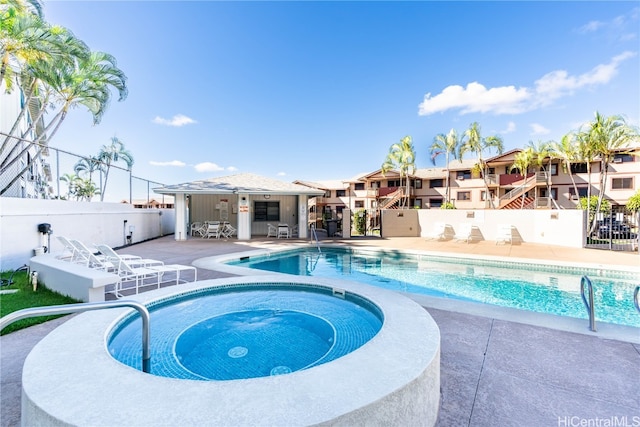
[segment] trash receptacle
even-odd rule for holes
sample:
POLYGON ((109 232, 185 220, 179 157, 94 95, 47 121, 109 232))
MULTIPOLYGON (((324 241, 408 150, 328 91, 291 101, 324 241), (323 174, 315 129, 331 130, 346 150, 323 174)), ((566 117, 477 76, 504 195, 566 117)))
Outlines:
POLYGON ((334 236, 334 235, 337 231, 337 220, 326 220, 327 234, 330 237, 334 236))

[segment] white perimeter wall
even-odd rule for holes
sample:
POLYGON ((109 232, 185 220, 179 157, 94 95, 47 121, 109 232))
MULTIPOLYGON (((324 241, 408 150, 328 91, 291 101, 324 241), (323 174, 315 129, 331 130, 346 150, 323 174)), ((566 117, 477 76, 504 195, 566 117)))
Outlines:
POLYGON ((53 231, 51 238, 51 253, 58 253, 62 251, 62 246, 55 237, 59 235, 79 240, 89 246, 98 243, 104 243, 113 247, 120 247, 126 245, 126 237, 131 226, 136 227, 131 236, 134 243, 173 233, 175 225, 175 213, 173 209, 136 209, 127 204, 12 198, 0 197, 0 270, 4 271, 17 268, 27 263, 34 254, 34 249, 48 244, 47 237, 38 232, 38 224, 49 223, 53 231))
POLYGON ((522 241, 528 243, 537 243, 579 248, 584 246, 585 238, 584 216, 585 212, 580 210, 464 210, 423 209, 418 210, 419 236, 426 237, 433 229, 433 224, 437 222, 443 222, 452 226, 457 231, 460 224, 466 222, 478 226, 485 240, 495 240, 498 224, 509 224, 515 227, 522 241))

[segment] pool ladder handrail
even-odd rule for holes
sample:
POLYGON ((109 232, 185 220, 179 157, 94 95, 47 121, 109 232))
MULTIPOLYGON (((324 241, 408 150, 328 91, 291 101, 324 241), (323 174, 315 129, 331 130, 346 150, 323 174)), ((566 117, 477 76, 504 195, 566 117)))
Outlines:
POLYGON ((593 287, 591 281, 586 275, 581 278, 580 288, 581 290, 581 296, 587 310, 589 317, 589 326, 591 331, 596 332, 595 313, 594 300, 593 287), (589 294, 588 297, 588 302, 585 294, 585 284, 589 294))
POLYGON ((633 298, 636 309, 640 312, 640 285, 639 285, 635 287, 633 298))
POLYGON ((10 324, 23 319, 49 315, 68 314, 94 310, 113 308, 130 307, 135 309, 139 312, 142 322, 142 362, 143 372, 150 373, 150 315, 148 309, 142 304, 138 302, 126 300, 120 300, 118 301, 98 302, 36 307, 18 310, 0 318, 0 331, 10 324))
POLYGON ((311 238, 315 240, 316 246, 318 250, 319 253, 321 253, 320 245, 319 244, 319 240, 317 235, 316 228, 315 224, 311 224, 310 231, 311 229, 311 238))

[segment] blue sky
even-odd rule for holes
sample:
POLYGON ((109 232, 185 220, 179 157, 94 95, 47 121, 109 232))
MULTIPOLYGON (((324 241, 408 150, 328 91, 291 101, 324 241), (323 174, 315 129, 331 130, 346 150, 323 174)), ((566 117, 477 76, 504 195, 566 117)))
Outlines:
POLYGON ((507 149, 525 147, 529 142, 555 140, 593 118, 595 112, 624 115, 632 125, 640 125, 640 7, 638 1, 496 2, 374 2, 62 1, 45 1, 45 20, 67 27, 93 50, 113 54, 128 78, 129 97, 118 103, 116 93, 100 125, 93 126, 90 113, 79 108, 72 111, 50 143, 53 147, 93 156, 116 135, 135 156, 134 175, 169 184, 245 172, 291 181, 344 179, 380 168, 391 145, 406 135, 412 136, 419 167, 431 167, 429 148, 435 135, 455 129, 462 134, 474 121, 480 124, 483 136, 500 135, 507 149))

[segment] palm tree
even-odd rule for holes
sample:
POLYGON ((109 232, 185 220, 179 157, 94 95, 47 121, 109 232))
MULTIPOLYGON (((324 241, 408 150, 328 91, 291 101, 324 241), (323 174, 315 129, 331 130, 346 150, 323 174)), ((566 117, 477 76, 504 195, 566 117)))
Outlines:
POLYGON ((441 134, 436 135, 430 148, 432 164, 435 165, 437 157, 442 154, 445 154, 446 176, 446 188, 445 199, 446 203, 450 203, 450 174, 449 163, 450 155, 457 159, 457 154, 460 141, 456 132, 455 129, 451 129, 447 135, 441 134))
MULTIPOLYGON (((55 103, 61 106, 45 129, 32 144, 38 147, 37 152, 19 173, 9 183, 0 193, 1 196, 20 176, 26 172, 40 155, 43 148, 41 142, 48 133, 49 140, 54 136, 67 114, 69 109, 81 105, 85 107, 92 113, 94 124, 98 124, 106 110, 111 97, 111 88, 115 88, 119 93, 119 102, 127 98, 126 77, 122 71, 116 67, 116 61, 111 55, 100 52, 92 52, 86 57, 76 58, 72 66, 62 63, 49 67, 46 81, 48 87, 52 89, 55 103)), ((30 147, 26 147, 23 153, 30 147)))
POLYGON ((575 180, 571 169, 571 165, 579 161, 577 142, 573 133, 568 133, 562 137, 560 143, 553 141, 551 142, 550 149, 553 154, 553 157, 560 159, 563 165, 564 170, 570 177, 576 197, 579 197, 579 195, 575 180))
POLYGON ((550 142, 544 142, 538 141, 538 143, 534 143, 530 140, 528 147, 530 154, 531 158, 531 162, 536 166, 538 170, 544 173, 546 186, 547 190, 547 195, 551 201, 550 180, 549 172, 545 166, 545 161, 551 163, 551 158, 552 154, 550 142))
POLYGON ((599 158, 600 163, 599 186, 599 191, 597 209, 599 211, 604 197, 606 180, 610 163, 612 162, 615 154, 630 153, 629 146, 631 142, 640 141, 640 135, 637 129, 627 124, 624 118, 618 115, 614 115, 607 117, 603 116, 596 111, 594 120, 582 128, 580 135, 580 139, 584 141, 588 146, 595 158, 599 158))
POLYGON ((78 178, 77 185, 76 198, 79 200, 91 201, 92 197, 100 193, 99 189, 95 185, 91 180, 87 179, 78 178))
MULTIPOLYGON (((530 165, 532 161, 533 155, 533 151, 530 147, 523 150, 516 154, 514 158, 514 162, 510 169, 513 170, 518 170, 520 174, 526 179, 527 172, 530 165)), ((524 205, 525 197, 525 191, 522 191, 521 205, 520 209, 523 209, 524 205)))
POLYGON ((406 188, 403 200, 403 205, 408 207, 410 196, 409 186, 410 184, 409 175, 415 173, 415 151, 412 142, 411 136, 406 136, 398 143, 392 144, 385 160, 381 168, 382 175, 389 171, 398 168, 400 173, 401 181, 404 176, 405 178, 405 184, 406 188))
POLYGON ((97 157, 97 158, 104 166, 104 181, 103 186, 100 191, 101 201, 103 201, 108 179, 110 169, 112 164, 121 161, 125 162, 129 171, 134 163, 134 160, 132 154, 126 150, 123 143, 116 137, 112 137, 110 145, 103 145, 97 157))
POLYGON ((60 177, 60 180, 66 182, 68 191, 67 192, 67 196, 69 199, 73 196, 75 197, 77 192, 78 184, 81 180, 76 174, 70 173, 66 173, 60 177))
POLYGON ((479 123, 475 122, 470 125, 470 128, 465 131, 463 139, 461 143, 458 157, 461 161, 465 153, 470 152, 475 153, 477 157, 477 165, 481 172, 485 188, 485 193, 490 202, 491 208, 495 208, 492 197, 490 195, 487 179, 487 166, 483 158, 482 154, 485 150, 489 150, 495 148, 500 155, 503 151, 503 142, 501 138, 497 136, 482 137, 480 131, 479 123))

